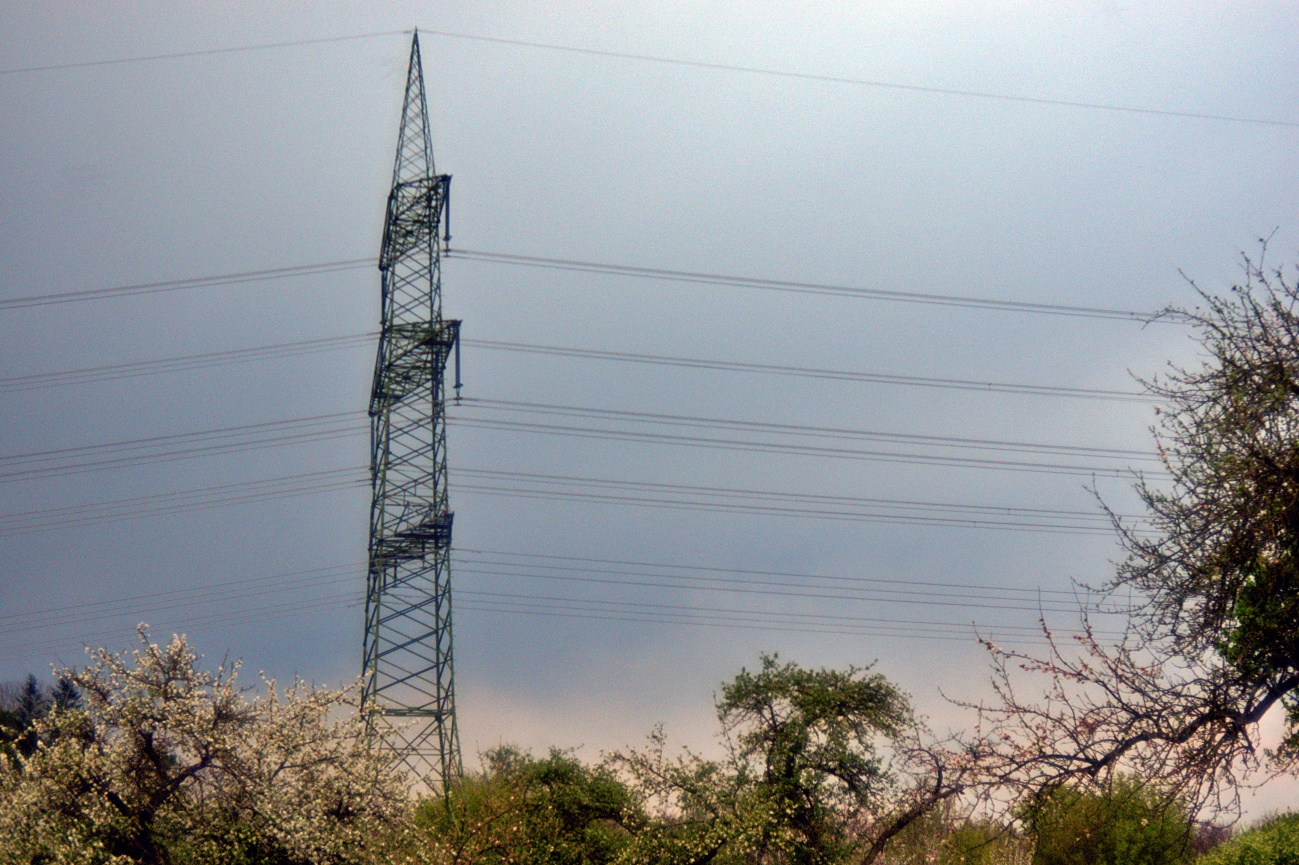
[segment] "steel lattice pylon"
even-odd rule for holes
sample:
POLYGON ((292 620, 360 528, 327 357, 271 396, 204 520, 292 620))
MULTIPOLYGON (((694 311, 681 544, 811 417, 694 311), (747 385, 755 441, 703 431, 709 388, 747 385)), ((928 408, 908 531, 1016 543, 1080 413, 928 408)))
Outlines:
POLYGON ((432 788, 442 791, 459 778, 462 770, 454 701, 450 561, 453 514, 448 502, 444 376, 448 360, 454 351, 459 385, 459 321, 442 319, 440 265, 444 242, 449 241, 448 200, 451 176, 435 174, 418 39, 413 39, 399 138, 381 250, 382 324, 370 403, 372 499, 363 663, 363 703, 378 743, 432 788))

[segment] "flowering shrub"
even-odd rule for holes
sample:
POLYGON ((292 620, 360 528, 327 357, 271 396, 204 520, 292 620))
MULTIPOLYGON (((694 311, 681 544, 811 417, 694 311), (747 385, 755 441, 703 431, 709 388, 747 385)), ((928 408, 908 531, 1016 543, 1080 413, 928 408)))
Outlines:
POLYGON ((206 863, 367 863, 403 829, 409 806, 405 787, 388 763, 368 749, 352 690, 316 689, 298 681, 282 692, 268 679, 260 694, 249 700, 236 685, 239 664, 223 665, 214 672, 200 670, 196 653, 182 635, 164 647, 151 643, 141 625, 142 647, 128 656, 100 649, 89 666, 60 673, 84 695, 80 706, 53 708, 33 724, 38 743, 30 755, 0 755, 0 863, 199 865, 206 863))

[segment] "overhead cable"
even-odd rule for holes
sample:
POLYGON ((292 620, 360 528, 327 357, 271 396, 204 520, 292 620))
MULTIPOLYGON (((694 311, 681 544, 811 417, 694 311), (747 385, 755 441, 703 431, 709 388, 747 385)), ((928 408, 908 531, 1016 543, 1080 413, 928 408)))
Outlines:
POLYGON ((949 378, 927 377, 885 373, 843 370, 763 363, 758 363, 604 350, 467 338, 461 338, 465 346, 500 351, 536 354, 594 360, 706 369, 731 372, 857 382, 1025 395, 1140 402, 1154 401, 1154 397, 1141 392, 949 378))
POLYGON ((235 483, 205 486, 171 492, 45 508, 23 512, 0 513, 0 536, 78 527, 245 504, 357 487, 366 482, 365 467, 325 470, 235 483))
MULTIPOLYGON (((473 609, 500 614, 538 614, 581 619, 600 619, 651 624, 690 625, 709 628, 739 628, 791 633, 816 633, 855 636, 879 636, 938 640, 951 639, 972 640, 978 631, 974 622, 904 619, 864 616, 723 607, 707 604, 670 604, 540 595, 526 593, 457 589, 457 610, 473 609)), ((262 600, 252 607, 186 617, 183 621, 186 629, 206 625, 230 626, 279 618, 314 610, 359 607, 356 590, 304 600, 300 596, 279 602, 262 600)), ((981 628, 982 637, 994 637, 1000 642, 1040 642, 1041 626, 998 624, 981 628)), ((31 651, 44 646, 58 646, 67 641, 46 640, 39 643, 23 642, 0 655, 12 656, 21 650, 31 651)), ((94 634, 80 633, 82 641, 117 637, 121 631, 103 631, 94 634)), ((164 612, 165 608, 148 611, 153 613, 164 612)))
POLYGON ((407 30, 391 30, 386 31, 292 40, 238 46, 201 49, 117 58, 102 59, 0 69, 0 75, 8 75, 150 62, 230 54, 265 51, 284 48, 362 40, 400 35, 411 32, 407 30))
MULTIPOLYGON (((714 370, 726 372, 995 393, 1115 401, 1154 402, 1154 395, 1131 391, 907 375, 628 352, 461 337, 461 343, 467 348, 592 360, 714 370)), ((271 344, 245 348, 19 376, 0 378, 0 392, 20 391, 190 370, 321 352, 369 347, 378 334, 372 332, 271 344)))
MULTIPOLYGON (((423 35, 484 43, 706 70, 942 96, 1011 102, 1020 104, 1113 112, 1151 116, 1295 128, 1299 122, 1274 119, 1056 98, 916 84, 698 60, 468 33, 439 29, 420 30, 423 35)), ((409 33, 409 29, 384 31, 142 55, 5 68, 0 70, 0 76, 193 58, 389 37, 409 33)))
POLYGON ((540 435, 752 453, 777 454, 806 457, 901 464, 1094 477, 1130 477, 1133 471, 1126 467, 994 458, 985 458, 805 444, 793 442, 701 436, 601 427, 581 426, 474 417, 457 414, 447 420, 451 427, 510 432, 523 432, 540 435))
POLYGON ((1093 102, 911 84, 879 80, 783 70, 762 67, 693 60, 640 53, 589 48, 554 43, 489 36, 433 29, 419 31, 432 36, 611 58, 631 60, 682 67, 757 75, 790 79, 919 93, 1012 102, 1026 104, 1166 117, 1285 127, 1299 127, 1299 122, 1274 119, 1093 102))
POLYGON ((581 417, 590 417, 631 422, 702 428, 735 429, 785 435, 797 435, 840 439, 902 441, 913 444, 1025 453, 1053 453, 1083 456, 1097 456, 1158 462, 1158 456, 1150 451, 977 438, 905 433, 735 419, 716 418, 643 411, 625 410, 473 397, 462 399, 462 406, 472 408, 481 407, 512 412, 581 417))
MULTIPOLYGON (((1184 322, 1185 318, 1177 314, 1096 307, 919 292, 897 289, 878 289, 820 283, 554 258, 482 250, 450 249, 446 258, 488 263, 702 285, 895 302, 1094 319, 1150 323, 1184 322)), ((266 281, 374 267, 378 259, 358 258, 211 276, 161 281, 96 289, 0 299, 0 310, 266 281)))
MULTIPOLYGON (((358 410, 70 447, 0 456, 0 483, 64 475, 327 440, 364 434, 368 429, 363 412, 358 410)), ((695 429, 754 432, 775 437, 774 443, 724 439, 699 439, 720 447, 732 442, 742 451, 765 445, 784 449, 793 446, 779 440, 786 437, 854 441, 878 441, 944 449, 1089 457, 1152 463, 1159 460, 1155 454, 1139 450, 905 433, 809 425, 790 424, 489 399, 467 398, 461 409, 599 419, 618 422, 695 429)), ((595 437, 632 436, 629 440, 658 442, 658 434, 630 431, 620 428, 595 428, 550 424, 541 425, 498 418, 468 418, 456 415, 458 424, 531 432, 561 432, 595 437)), ((902 455, 890 452, 886 455, 922 461, 951 459, 932 455, 902 455)), ((852 454, 879 455, 875 452, 847 451, 852 454)), ((686 443, 697 440, 693 437, 683 437, 686 443)))
MULTIPOLYGON (((356 598, 363 584, 364 563, 358 563, 349 574, 339 567, 297 572, 297 577, 286 581, 262 579, 255 584, 216 592, 203 586, 186 592, 158 592, 159 598, 128 606, 115 598, 109 602, 62 608, 56 617, 35 612, 6 617, 5 635, 28 633, 71 624, 78 625, 124 617, 136 617, 197 607, 202 609, 220 603, 289 594, 350 585, 356 598)), ((457 570, 470 577, 531 578, 552 581, 571 581, 608 586, 663 589, 768 598, 833 601, 836 609, 843 610, 847 601, 868 604, 877 611, 880 604, 995 610, 1001 612, 1025 612, 1037 615, 1047 612, 1075 613, 1078 607, 1055 604, 1033 606, 1022 603, 992 603, 997 598, 945 599, 940 595, 921 598, 889 597, 874 593, 855 593, 816 591, 817 587, 786 586, 774 589, 732 585, 683 586, 679 584, 630 579, 599 579, 484 570, 470 566, 457 570)), ((646 606, 637 602, 600 599, 586 594, 577 598, 463 588, 455 589, 456 597, 495 597, 527 600, 580 601, 603 605, 646 606)), ((874 615, 851 617, 854 621, 940 628, 966 627, 970 622, 874 615)), ((1037 632, 1040 626, 1000 624, 1001 630, 1037 632)), ((677 609, 716 610, 711 604, 670 605, 677 609)), ((803 618, 835 619, 835 614, 803 614, 803 618)))
MULTIPOLYGON (((1056 509, 1009 508, 907 500, 820 495, 770 491, 540 475, 531 473, 460 469, 458 475, 515 479, 513 486, 453 482, 453 488, 462 493, 687 510, 774 516, 799 516, 831 520, 1078 534, 1105 533, 1105 515, 1056 509)), ((0 536, 170 515, 361 487, 369 481, 364 468, 334 469, 231 484, 214 485, 148 496, 93 502, 0 515, 0 536)), ((1142 531, 1142 518, 1123 517, 1134 531, 1142 531)))
POLYGON ((489 263, 674 282, 883 301, 887 301, 1093 319, 1130 321, 1140 323, 1184 321, 1180 316, 1130 310, 928 293, 891 289, 878 289, 810 282, 804 282, 564 259, 477 250, 453 249, 448 254, 449 258, 489 263))
POLYGON ((128 378, 216 367, 220 366, 369 346, 376 334, 355 334, 349 335, 302 340, 259 346, 73 369, 0 378, 0 392, 13 392, 128 378))
POLYGON ((169 292, 324 274, 375 266, 376 258, 362 258, 249 271, 209 276, 157 281, 112 287, 42 294, 0 299, 0 310, 14 309, 169 292))

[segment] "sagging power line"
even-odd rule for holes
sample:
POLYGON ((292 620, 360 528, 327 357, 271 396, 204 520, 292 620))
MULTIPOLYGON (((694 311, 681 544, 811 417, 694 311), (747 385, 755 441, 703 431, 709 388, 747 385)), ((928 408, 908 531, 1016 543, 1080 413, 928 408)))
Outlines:
MULTIPOLYGON (((653 562, 539 554, 500 550, 462 550, 455 555, 461 573, 490 579, 572 583, 619 588, 642 588, 743 597, 843 602, 1028 612, 1074 612, 1077 593, 1012 586, 858 577, 712 566, 679 562, 653 562)), ((0 616, 7 636, 63 626, 77 628, 85 638, 113 636, 113 632, 85 633, 84 625, 118 618, 197 608, 255 598, 258 608, 187 617, 185 625, 235 623, 275 617, 284 611, 321 609, 340 599, 357 604, 354 594, 339 594, 298 602, 274 602, 275 595, 300 593, 303 589, 340 586, 352 582, 345 574, 360 562, 212 583, 192 589, 158 591, 0 616)), ((494 612, 578 613, 575 618, 587 618, 582 609, 603 616, 660 607, 693 615, 702 626, 724 622, 774 623, 765 610, 745 610, 739 620, 725 614, 732 611, 707 603, 661 605, 513 592, 483 590, 463 592, 471 598, 492 599, 494 612)), ((970 628, 968 621, 804 614, 796 622, 820 627, 847 622, 869 626, 860 635, 882 634, 932 637, 970 628)), ((994 629, 1000 637, 1037 635, 1038 627, 1001 624, 994 629)), ((33 643, 20 644, 30 651, 33 643)))
MULTIPOLYGON (((918 462, 922 464, 1043 470, 1074 474, 1127 472, 1124 467, 977 459, 932 454, 858 450, 791 443, 786 438, 900 444, 938 449, 1107 459, 1156 465, 1160 460, 1154 453, 1142 450, 934 435, 757 421, 474 398, 466 400, 449 421, 453 425, 533 434, 560 435, 643 443, 680 445, 813 456, 918 462), (627 424, 756 434, 771 437, 764 440, 686 436, 628 429, 627 424), (613 422, 622 426, 596 427, 512 420, 510 414, 552 416, 613 422)), ((360 412, 337 412, 311 416, 0 456, 0 483, 22 481, 333 440, 364 434, 366 428, 360 412)))
MULTIPOLYGON (((897 302, 1089 319, 1126 321, 1140 323, 1182 321, 1178 315, 1090 306, 1000 299, 896 289, 882 289, 814 282, 556 258, 490 251, 447 249, 444 258, 495 264, 699 285, 867 300, 897 302)), ((106 288, 32 295, 0 300, 0 310, 14 309, 251 283, 369 268, 376 264, 376 259, 356 258, 237 273, 159 281, 106 288)))
MULTIPOLYGON (((1155 402, 1155 398, 1142 392, 1026 383, 906 375, 876 372, 808 367, 607 350, 494 340, 461 338, 462 346, 484 350, 645 365, 700 369, 732 373, 979 392, 984 393, 1127 402, 1155 402)), ((371 346, 378 333, 366 333, 295 341, 221 351, 0 378, 0 392, 15 392, 185 371, 371 346)))
MULTIPOLYGON (((911 640, 926 643, 973 643, 976 634, 1001 644, 1025 645, 1047 645, 1042 638, 1024 631, 1008 631, 999 627, 979 628, 967 623, 945 623, 945 627, 934 625, 908 625, 890 629, 864 626, 852 628, 813 622, 793 623, 765 614, 656 615, 641 609, 613 609, 583 604, 582 598, 566 603, 545 602, 523 594, 512 600, 482 600, 468 590, 469 599, 456 602, 460 611, 492 613, 493 620, 502 615, 553 618, 582 621, 608 621, 643 625, 692 627, 707 630, 738 630, 862 638, 876 637, 911 640)), ((226 629, 243 625, 259 624, 315 613, 354 611, 363 605, 352 593, 346 592, 306 601, 297 598, 275 603, 262 602, 252 607, 226 612, 187 617, 182 621, 155 623, 160 627, 219 627, 226 629)), ((0 650, 0 660, 8 660, 24 655, 66 648, 69 638, 20 643, 8 651, 0 650)), ((77 633, 71 640, 87 644, 124 639, 135 623, 117 629, 77 633)))
MULTIPOLYGON (((783 491, 598 478, 467 468, 456 471, 471 480, 453 484, 459 493, 500 497, 527 498, 671 510, 685 510, 765 516, 798 517, 834 521, 1067 534, 1107 534, 1111 528, 1108 517, 1100 512, 871 497, 841 496, 783 491)), ((149 496, 93 502, 0 515, 0 536, 39 532, 185 513, 359 488, 364 482, 364 469, 357 467, 303 473, 232 484, 212 485, 149 496)), ((1144 524, 1140 517, 1124 517, 1138 531, 1144 524)))
MULTIPOLYGON (((944 87, 817 73, 691 59, 467 33, 442 29, 423 30, 426 36, 605 58, 659 64, 692 69, 732 73, 941 96, 1017 103, 1025 105, 1066 108, 1172 118, 1282 127, 1299 127, 1299 122, 1246 116, 1034 96, 991 91, 944 87)), ((406 29, 289 40, 115 58, 32 65, 0 69, 0 76, 187 59, 391 37, 411 32, 406 29)))
MULTIPOLYGON (((564 583, 571 582, 615 588, 644 588, 772 599, 812 600, 910 606, 992 610, 1031 613, 1076 611, 1076 607, 1058 602, 1032 604, 1030 599, 993 591, 971 597, 958 593, 847 590, 842 587, 827 592, 825 586, 732 579, 700 580, 673 576, 656 580, 641 578, 634 572, 600 571, 605 574, 626 574, 630 578, 584 576, 576 574, 492 570, 476 566, 480 560, 457 558, 458 572, 479 577, 564 583)), ((264 598, 355 584, 344 572, 357 565, 341 565, 303 571, 276 578, 258 578, 182 591, 159 592, 134 596, 130 604, 122 599, 59 608, 56 613, 37 611, 4 617, 6 636, 30 633, 70 623, 84 624, 165 611, 210 607, 220 603, 264 598)), ((963 622, 871 616, 855 618, 861 621, 942 627, 967 624, 963 622)), ((465 590, 467 594, 491 594, 519 599, 555 599, 526 593, 488 593, 465 590)), ((1007 631, 1036 631, 1034 626, 999 625, 1007 631)), ((694 608, 713 609, 701 603, 694 608)))
MULTIPOLYGON (((1000 609, 1023 611, 1073 611, 1078 592, 1009 586, 892 578, 849 577, 800 572, 745 569, 675 562, 652 562, 526 553, 505 550, 467 549, 452 554, 464 572, 507 578, 738 593, 751 593, 831 600, 861 600, 930 605, 979 606, 986 602, 1000 609)), ((261 596, 268 587, 279 592, 296 591, 305 585, 330 585, 348 581, 343 575, 366 563, 359 561, 302 570, 207 583, 199 587, 148 592, 0 615, 6 634, 69 620, 88 621, 156 609, 171 609, 207 604, 234 597, 261 596)))

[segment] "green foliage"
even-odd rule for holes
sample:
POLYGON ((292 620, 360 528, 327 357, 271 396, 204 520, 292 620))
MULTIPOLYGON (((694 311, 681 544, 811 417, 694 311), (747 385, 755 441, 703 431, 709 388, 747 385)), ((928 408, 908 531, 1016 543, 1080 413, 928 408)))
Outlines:
POLYGON ((761 772, 764 785, 808 832, 815 833, 823 813, 840 808, 863 808, 869 806, 889 781, 881 769, 875 746, 878 736, 896 735, 912 718, 905 696, 881 675, 864 676, 864 669, 807 671, 791 663, 780 664, 775 656, 762 656, 762 669, 754 674, 744 669, 724 687, 716 711, 726 733, 734 735, 741 760, 752 772, 761 772))
POLYGON ((1299 814, 1288 814, 1273 819, 1242 834, 1220 846, 1198 860, 1197 865, 1299 865, 1299 814))
POLYGON ((1007 828, 984 822, 966 822, 954 829, 944 841, 938 860, 939 865, 1008 865, 1027 861, 1026 846, 1023 839, 1012 833, 1007 828))
POLYGON ((1032 865, 1174 865, 1190 861, 1192 837, 1189 816, 1180 801, 1169 802, 1166 796, 1129 776, 1118 776, 1106 791, 1097 792, 1062 786, 1040 795, 1023 809, 1022 815, 1035 845, 1032 865))
POLYGON ((895 781, 883 766, 877 746, 913 723, 907 698, 882 676, 854 668, 844 671, 806 669, 763 655, 759 671, 744 670, 723 687, 716 709, 730 753, 723 762, 706 761, 688 753, 674 761, 666 757, 661 733, 652 738, 650 749, 616 759, 630 773, 645 800, 660 803, 659 819, 636 837, 627 858, 642 863, 737 863, 760 862, 814 865, 852 861, 862 856, 862 836, 853 830, 872 818, 895 781))
POLYGON ((1031 857, 1031 845, 1026 838, 1011 828, 991 821, 960 818, 950 803, 945 803, 907 826, 894 840, 880 861, 885 865, 1028 865, 1031 857))
POLYGON ((643 819, 637 802, 626 785, 608 768, 587 766, 568 753, 553 749, 545 759, 537 759, 508 745, 485 753, 483 771, 467 777, 447 795, 426 800, 417 807, 416 821, 435 860, 458 863, 516 863, 520 865, 599 865, 613 862, 629 842, 630 833, 643 819))

